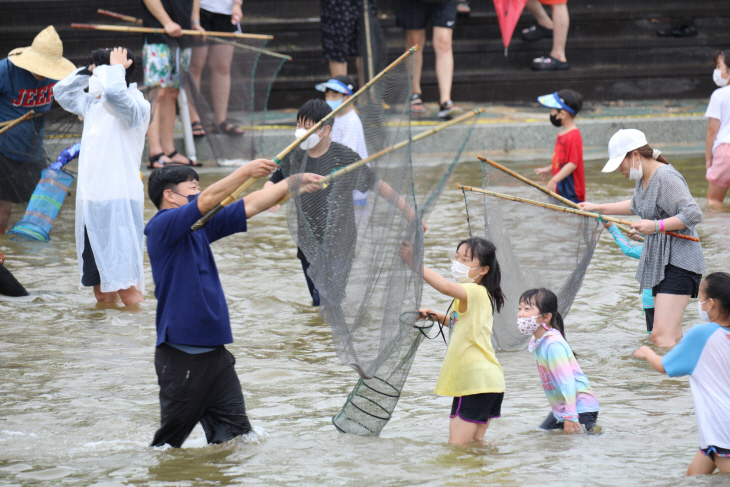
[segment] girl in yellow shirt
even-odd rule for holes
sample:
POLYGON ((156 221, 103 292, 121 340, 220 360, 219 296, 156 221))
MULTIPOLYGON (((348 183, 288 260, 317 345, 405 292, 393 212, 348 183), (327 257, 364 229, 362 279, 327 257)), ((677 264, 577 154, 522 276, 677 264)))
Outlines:
MULTIPOLYGON (((500 286, 501 278, 500 268, 496 258, 496 247, 484 238, 473 237, 459 243, 451 269, 455 282, 448 280, 429 268, 423 266, 423 278, 432 287, 443 294, 455 298, 446 314, 436 312, 428 308, 418 310, 422 319, 430 315, 438 317, 440 324, 449 320, 450 340, 435 391, 436 394, 454 397, 451 410, 449 430, 449 442, 455 444, 466 444, 473 440, 482 440, 492 418, 499 417, 505 389, 503 371, 497 360, 491 342, 493 310, 501 311, 505 298, 500 286)), ((405 241, 400 250, 401 257, 407 265, 412 266, 412 247, 405 241)))

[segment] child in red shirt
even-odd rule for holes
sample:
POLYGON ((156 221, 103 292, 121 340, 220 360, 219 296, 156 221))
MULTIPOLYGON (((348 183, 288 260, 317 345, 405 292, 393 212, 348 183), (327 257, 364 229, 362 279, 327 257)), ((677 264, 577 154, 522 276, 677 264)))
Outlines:
POLYGON ((583 146, 581 134, 575 122, 575 118, 582 107, 582 95, 570 89, 564 89, 554 93, 538 97, 538 103, 551 109, 550 120, 553 125, 563 128, 557 138, 551 166, 535 169, 535 173, 544 178, 549 174, 553 175, 546 188, 576 203, 585 201, 585 183, 583 157, 583 146))

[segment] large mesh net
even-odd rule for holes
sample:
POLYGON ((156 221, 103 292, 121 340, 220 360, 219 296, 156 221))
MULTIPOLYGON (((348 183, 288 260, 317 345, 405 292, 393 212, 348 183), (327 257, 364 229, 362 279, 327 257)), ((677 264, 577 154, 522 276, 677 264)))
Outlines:
POLYGON ((188 106, 188 114, 180 112, 184 135, 189 138, 188 125, 199 120, 205 133, 205 144, 196 144, 196 158, 201 161, 214 161, 220 165, 238 165, 262 155, 263 145, 263 132, 266 121, 268 101, 272 85, 283 64, 291 58, 263 48, 268 40, 262 39, 240 38, 229 39, 210 36, 205 41, 197 40, 187 49, 175 39, 165 37, 174 61, 180 68, 182 86, 188 106))
POLYGON ((410 59, 383 77, 358 99, 354 110, 335 119, 333 141, 324 154, 297 149, 282 162, 282 171, 287 175, 308 172, 335 176, 327 188, 311 194, 299 194, 294 187, 294 198, 287 208, 290 230, 320 301, 319 312, 332 329, 336 353, 343 364, 353 367, 361 377, 343 409, 333 420, 337 428, 345 432, 360 434, 378 434, 386 424, 397 402, 423 334, 415 326, 423 285, 420 269, 423 255, 423 222, 453 171, 474 124, 442 131, 417 143, 408 143, 338 178, 337 171, 358 161, 366 155, 336 142, 363 139, 369 155, 412 139, 410 119, 410 59), (402 263, 397 251, 404 240, 414 247, 414 270, 402 263), (343 125, 345 117, 360 119, 343 125), (359 136, 349 131, 362 131, 359 136))
MULTIPOLYGON (((523 350, 527 345, 530 337, 521 334, 516 325, 519 296, 528 289, 546 287, 557 294, 559 302, 559 310, 562 316, 566 317, 580 288, 603 227, 596 219, 572 214, 567 214, 465 190, 464 194, 470 235, 486 238, 495 244, 502 275, 509 277, 502 280, 506 301, 504 309, 494 316, 493 333, 494 350, 511 351, 523 350)), ((560 205, 561 204, 538 190, 483 162, 481 188, 496 192, 560 205)))

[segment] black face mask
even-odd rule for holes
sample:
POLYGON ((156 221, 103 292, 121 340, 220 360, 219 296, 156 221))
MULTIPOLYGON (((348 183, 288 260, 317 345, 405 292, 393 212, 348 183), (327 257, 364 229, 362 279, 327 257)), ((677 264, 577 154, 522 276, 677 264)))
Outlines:
POLYGON ((561 127, 562 125, 562 120, 557 118, 557 115, 550 114, 550 122, 556 127, 561 127))

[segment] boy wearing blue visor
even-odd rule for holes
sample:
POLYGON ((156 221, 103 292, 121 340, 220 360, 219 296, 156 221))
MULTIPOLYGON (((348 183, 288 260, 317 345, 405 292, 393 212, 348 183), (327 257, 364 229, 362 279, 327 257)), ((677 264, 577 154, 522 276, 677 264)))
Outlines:
POLYGON ((551 165, 535 169, 535 173, 545 179, 548 174, 552 176, 546 186, 550 190, 576 203, 585 202, 585 184, 582 137, 575 122, 575 118, 582 107, 583 99, 582 95, 570 89, 565 89, 536 98, 540 104, 551 109, 550 114, 550 121, 554 126, 563 128, 557 137, 551 165))
MULTIPOLYGON (((364 160, 368 156, 363 127, 361 120, 354 108, 354 104, 347 107, 336 115, 332 130, 332 141, 339 143, 353 150, 364 160)), ((354 94, 354 88, 352 80, 347 76, 337 76, 324 83, 316 84, 315 89, 325 93, 325 101, 333 110, 337 108, 354 94)), ((353 195, 356 211, 356 218, 359 222, 360 217, 368 213, 366 209, 368 194, 354 189, 353 195)))

